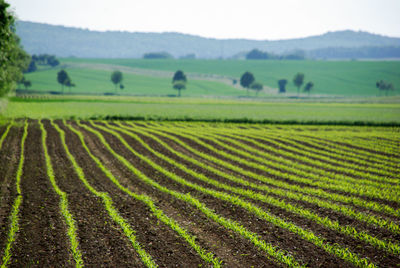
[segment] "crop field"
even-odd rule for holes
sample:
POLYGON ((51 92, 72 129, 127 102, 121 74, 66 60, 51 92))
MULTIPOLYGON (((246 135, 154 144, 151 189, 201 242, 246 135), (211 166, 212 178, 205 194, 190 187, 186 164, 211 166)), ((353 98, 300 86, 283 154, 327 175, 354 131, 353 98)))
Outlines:
POLYGON ((53 266, 178 267, 399 267, 400 260, 400 129, 385 127, 310 126, 287 125, 128 121, 31 120, 10 120, 0 125, 0 267, 53 266))

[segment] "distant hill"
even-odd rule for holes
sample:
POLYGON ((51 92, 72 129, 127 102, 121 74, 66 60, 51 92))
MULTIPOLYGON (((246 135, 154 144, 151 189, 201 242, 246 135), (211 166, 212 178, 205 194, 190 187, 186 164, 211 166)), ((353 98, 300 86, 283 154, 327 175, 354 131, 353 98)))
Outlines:
POLYGON ((61 57, 106 58, 141 58, 145 53, 154 52, 167 52, 176 57, 183 57, 194 53, 197 58, 229 58, 235 55, 240 55, 255 48, 272 53, 283 54, 296 50, 304 50, 307 56, 315 58, 390 58, 399 57, 400 53, 400 38, 393 38, 364 32, 344 31, 331 32, 321 35, 304 38, 273 41, 262 41, 243 39, 216 39, 171 32, 165 33, 148 33, 111 31, 101 32, 84 29, 21 21, 17 21, 17 32, 26 51, 32 54, 51 54, 61 57), (360 56, 352 57, 353 53, 360 56), (360 49, 365 51, 360 53, 360 49))

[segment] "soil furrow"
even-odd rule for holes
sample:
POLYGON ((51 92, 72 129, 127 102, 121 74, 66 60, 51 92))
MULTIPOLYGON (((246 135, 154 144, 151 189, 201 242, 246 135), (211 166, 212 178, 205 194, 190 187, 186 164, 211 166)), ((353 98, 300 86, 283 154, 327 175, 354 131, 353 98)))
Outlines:
MULTIPOLYGON (((211 221, 200 212, 185 202, 173 198, 169 195, 159 191, 148 185, 137 178, 122 164, 116 159, 105 164, 115 174, 120 174, 119 177, 126 178, 127 187, 133 189, 137 192, 149 195, 156 203, 169 217, 173 217, 178 223, 187 228, 190 232, 198 237, 198 241, 200 245, 209 250, 216 253, 217 257, 221 259, 227 267, 241 267, 245 266, 266 267, 281 266, 266 257, 265 254, 258 250, 247 240, 211 221)), ((107 140, 118 153, 122 155, 143 172, 153 179, 157 179, 161 176, 150 167, 146 167, 125 150, 120 143, 113 138, 107 140)), ((104 161, 114 158, 104 147, 93 134, 82 129, 80 129, 89 139, 89 147, 99 157, 104 161)), ((167 179, 167 187, 176 189, 171 181, 167 179)))
MULTIPOLYGON (((327 241, 333 242, 334 241, 352 249, 353 252, 357 252, 361 255, 370 257, 375 262, 384 266, 392 265, 399 261, 400 259, 381 250, 376 249, 370 245, 361 241, 342 234, 317 224, 313 221, 304 218, 296 214, 291 213, 277 207, 258 201, 251 199, 247 200, 280 217, 288 220, 305 229, 313 230, 317 234, 327 238, 327 241)), ((381 229, 369 226, 366 224, 331 211, 322 209, 303 202, 296 202, 306 208, 311 208, 315 213, 320 214, 324 217, 328 216, 334 220, 338 220, 342 224, 346 224, 355 226, 357 230, 366 230, 373 235, 378 237, 400 241, 400 236, 381 229)), ((208 188, 224 191, 220 189, 200 181, 188 174, 174 167, 164 163, 145 150, 140 150, 141 154, 151 157, 152 160, 178 175, 188 180, 208 188)), ((161 150, 161 154, 171 157, 181 164, 186 162, 163 149, 152 139, 139 135, 152 149, 161 150)), ((121 132, 120 133, 137 151, 142 146, 126 135, 121 132)), ((227 217, 233 217, 237 212, 238 208, 235 208, 233 213, 227 217)), ((208 198, 200 194, 203 202, 208 198)), ((233 207, 229 204, 226 204, 226 208, 233 207)), ((193 169, 193 165, 188 165, 189 169, 193 169)), ((195 171, 204 171, 198 168, 195 171)), ((226 183, 234 186, 232 183, 226 183)))
POLYGON ((11 208, 16 195, 15 179, 20 155, 20 146, 22 135, 22 128, 12 127, 9 132, 3 143, 2 147, 0 150, 0 220, 0 248, 3 249, 6 243, 8 231, 10 223, 9 218, 11 212, 11 208))
MULTIPOLYGON (((320 257, 318 263, 323 263, 328 266, 337 263, 348 264, 343 261, 327 253, 320 248, 307 241, 303 240, 297 235, 280 228, 272 224, 262 220, 251 214, 244 209, 227 202, 185 186, 179 184, 166 177, 162 174, 158 174, 156 180, 161 184, 167 187, 183 192, 189 192, 195 197, 205 203, 211 208, 221 215, 227 218, 234 219, 238 221, 251 231, 260 234, 264 240, 272 242, 280 247, 289 250, 295 256, 311 266, 316 266, 315 259, 311 258, 309 254, 305 256, 304 252, 311 251, 320 257)), ((199 181, 186 174, 179 169, 154 156, 150 153, 141 145, 126 135, 121 133, 121 135, 139 154, 147 156, 156 163, 168 170, 190 181, 196 182, 197 184, 207 188, 215 188, 205 183, 199 181)), ((118 152, 128 157, 132 158, 131 153, 125 149, 123 145, 118 145, 119 141, 111 135, 98 129, 115 148, 118 148, 118 152)), ((149 175, 151 166, 142 171, 149 175)), ((137 166, 140 170, 143 165, 141 164, 137 166)), ((137 162, 134 160, 129 160, 133 163, 137 162)), ((151 172, 158 172, 154 170, 151 172)))
POLYGON ((71 152, 84 170, 91 185, 95 188, 100 191, 108 192, 113 200, 115 207, 128 222, 136 232, 137 240, 143 247, 155 260, 160 266, 169 267, 181 267, 187 265, 193 267, 205 264, 203 261, 191 247, 169 227, 158 221, 145 204, 128 196, 115 186, 96 165, 84 149, 78 137, 71 131, 62 124, 58 124, 66 133, 67 138, 66 142, 71 152))
POLYGON ((22 177, 21 178, 21 188, 23 199, 20 210, 19 217, 20 217, 19 224, 20 228, 12 250, 12 255, 10 267, 33 266, 52 266, 56 264, 59 266, 73 266, 72 258, 69 253, 68 239, 66 235, 66 228, 63 223, 62 218, 59 212, 59 199, 53 191, 45 171, 45 162, 41 144, 41 132, 36 121, 30 121, 25 149, 25 158, 22 177))
POLYGON ((60 137, 57 131, 47 121, 43 122, 48 133, 48 140, 47 144, 54 169, 56 181, 61 190, 68 194, 69 208, 76 221, 78 238, 83 260, 85 265, 90 266, 102 267, 106 266, 121 267, 127 267, 131 266, 140 267, 144 266, 128 239, 125 238, 124 234, 116 223, 114 223, 104 207, 101 199, 94 196, 84 185, 79 179, 69 160, 61 143, 60 137))

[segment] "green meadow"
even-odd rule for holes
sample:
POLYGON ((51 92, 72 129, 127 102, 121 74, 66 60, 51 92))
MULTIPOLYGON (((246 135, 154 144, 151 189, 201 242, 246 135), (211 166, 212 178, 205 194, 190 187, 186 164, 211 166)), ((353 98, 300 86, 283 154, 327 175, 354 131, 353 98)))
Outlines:
MULTIPOLYGON (((246 71, 250 71, 255 75, 256 79, 265 85, 273 88, 277 88, 277 80, 284 78, 289 80, 287 88, 289 93, 296 93, 297 89, 291 81, 296 73, 301 72, 305 74, 305 82, 312 81, 315 85, 312 91, 311 95, 354 96, 378 96, 379 92, 375 85, 377 81, 384 80, 393 83, 397 89, 392 94, 400 95, 400 61, 303 61, 251 60, 181 60, 167 59, 159 60, 137 59, 62 59, 66 63, 81 63, 104 64, 120 65, 133 68, 139 68, 152 70, 175 71, 180 69, 188 73, 192 73, 213 75, 214 74, 226 76, 238 79, 246 71)), ((187 92, 194 90, 189 87, 187 92)))

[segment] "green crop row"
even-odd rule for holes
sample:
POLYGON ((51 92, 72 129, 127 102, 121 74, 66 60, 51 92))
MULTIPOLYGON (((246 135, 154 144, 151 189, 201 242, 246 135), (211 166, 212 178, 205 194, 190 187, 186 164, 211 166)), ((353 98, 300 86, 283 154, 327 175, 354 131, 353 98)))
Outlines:
POLYGON ((102 199, 106 210, 114 222, 119 225, 122 230, 126 236, 130 241, 132 245, 139 255, 144 264, 148 267, 157 267, 157 265, 152 258, 141 246, 136 239, 135 232, 129 224, 118 212, 113 206, 113 202, 110 196, 105 192, 100 192, 93 188, 90 184, 86 179, 83 171, 69 150, 68 146, 66 144, 65 133, 58 125, 51 121, 51 125, 56 129, 60 136, 61 142, 66 153, 75 171, 79 178, 88 190, 96 196, 102 199))
MULTIPOLYGON (((286 170, 303 177, 309 177, 316 181, 323 181, 330 184, 334 184, 345 185, 344 181, 348 184, 361 184, 366 185, 363 190, 368 189, 368 187, 373 187, 371 191, 376 191, 377 186, 379 191, 385 191, 388 185, 379 182, 362 179, 353 178, 324 170, 322 167, 317 167, 311 166, 316 162, 309 159, 305 159, 300 155, 287 152, 283 150, 277 149, 272 146, 268 146, 255 140, 249 138, 249 136, 253 137, 251 134, 237 136, 225 131, 224 133, 219 133, 222 137, 218 135, 205 133, 205 135, 213 137, 212 142, 216 143, 231 151, 260 163, 266 164, 271 168, 275 168, 277 171, 282 170, 286 170), (273 155, 262 151, 242 143, 237 140, 238 138, 254 145, 258 147, 266 149, 275 153, 277 155, 273 155), (217 140, 222 138, 224 141, 228 141, 237 147, 230 146, 217 140), (296 166, 290 158, 302 160, 302 163, 296 162, 296 166), (280 157, 282 155, 289 156, 289 159, 280 157), (258 155, 262 156, 263 158, 256 156, 258 155)), ((262 137, 256 137, 272 143, 275 143, 269 139, 262 137)), ((396 190, 390 188, 389 194, 390 193, 396 190)), ((202 131, 197 131, 196 134, 203 133, 202 131)))
POLYGON ((83 134, 72 126, 67 124, 64 119, 63 124, 79 137, 82 145, 86 151, 92 159, 96 164, 103 172, 119 189, 133 198, 142 202, 148 207, 155 217, 168 226, 173 230, 180 236, 187 241, 190 246, 200 255, 203 260, 213 265, 213 267, 221 267, 221 261, 217 258, 210 252, 208 252, 195 242, 196 237, 190 234, 173 219, 164 214, 164 212, 156 206, 149 196, 137 194, 131 191, 127 188, 121 185, 119 181, 115 177, 103 164, 97 157, 92 154, 85 141, 83 134))
MULTIPOLYGON (((227 219, 215 213, 204 204, 197 199, 191 196, 190 193, 184 194, 167 188, 159 184, 145 175, 136 168, 124 157, 114 151, 101 133, 96 130, 78 122, 78 125, 88 131, 96 135, 108 151, 131 171, 135 175, 141 180, 162 192, 170 195, 177 199, 181 200, 195 207, 207 217, 224 227, 233 231, 239 235, 247 239, 263 252, 274 258, 278 261, 290 267, 302 267, 288 252, 279 249, 271 244, 264 241, 260 236, 255 233, 251 232, 237 222, 230 219, 227 219)), ((121 142, 125 142, 124 145, 130 147, 122 138, 121 142)))
MULTIPOLYGON (((242 164, 246 166, 258 169, 279 177, 285 179, 295 182, 304 184, 329 190, 335 190, 347 193, 355 194, 360 196, 364 196, 380 198, 386 200, 385 198, 390 198, 390 200, 397 201, 398 199, 398 194, 394 193, 388 194, 381 193, 368 188, 364 186, 354 190, 354 185, 331 184, 327 184, 321 181, 316 181, 316 179, 310 179, 306 177, 310 175, 307 173, 302 177, 284 171, 269 168, 264 165, 252 162, 247 161, 242 158, 217 149, 213 146, 203 141, 198 138, 196 138, 197 134, 196 133, 184 134, 181 130, 178 136, 183 137, 189 139, 206 148, 214 153, 218 155, 242 164)), ((172 132, 167 129, 157 128, 170 133, 172 132)), ((224 144, 223 146, 228 146, 224 144)))
POLYGON ((2 147, 2 145, 9 132, 9 131, 13 124, 13 122, 9 123, 5 131, 2 135, 0 139, 0 150, 2 147))
POLYGON ((319 143, 315 142, 315 140, 296 137, 290 137, 286 136, 284 139, 286 140, 289 139, 297 143, 295 145, 300 145, 300 141, 305 144, 301 148, 310 152, 323 155, 330 157, 334 157, 337 159, 343 159, 354 162, 360 162, 364 165, 370 165, 377 169, 384 170, 391 172, 395 175, 400 172, 400 166, 396 166, 391 164, 386 161, 381 161, 372 159, 371 157, 367 157, 357 153, 358 152, 349 152, 319 143))
POLYGON ((320 143, 328 144, 336 148, 347 151, 352 152, 356 149, 358 154, 370 157, 373 159, 377 159, 385 162, 392 163, 393 157, 384 154, 380 151, 384 148, 369 148, 369 145, 362 143, 363 144, 358 143, 353 140, 349 141, 349 139, 344 139, 338 140, 333 137, 328 137, 320 136, 316 137, 310 134, 311 135, 305 135, 306 138, 313 139, 320 143), (373 150, 374 152, 369 151, 373 150))
POLYGON ((304 229, 290 222, 284 220, 265 211, 252 203, 244 200, 237 196, 233 196, 227 193, 203 187, 197 184, 192 183, 177 175, 165 169, 148 158, 137 152, 123 139, 121 135, 116 132, 97 124, 96 127, 113 135, 120 140, 123 145, 136 156, 151 166, 156 170, 176 182, 198 191, 240 207, 260 218, 276 226, 287 230, 323 249, 329 253, 335 255, 360 267, 372 265, 367 259, 361 258, 348 249, 336 244, 326 243, 323 238, 321 238, 310 231, 304 229))
POLYGON ((21 149, 20 155, 20 159, 16 175, 16 186, 17 196, 14 201, 12 208, 12 211, 10 217, 10 228, 8 234, 6 246, 3 252, 4 252, 2 262, 1 268, 7 267, 9 261, 12 255, 11 251, 14 240, 15 242, 16 235, 19 229, 19 209, 22 202, 23 198, 20 185, 21 183, 21 179, 23 172, 23 167, 25 158, 24 153, 25 142, 28 134, 28 123, 29 122, 25 121, 23 135, 21 140, 20 151, 21 149))
POLYGON ((68 208, 68 203, 67 194, 59 188, 56 182, 53 167, 46 143, 47 137, 47 132, 43 125, 39 119, 40 128, 42 132, 42 145, 44 153, 46 164, 47 175, 55 192, 59 196, 60 200, 60 212, 63 217, 68 228, 67 232, 70 242, 71 251, 74 259, 76 263, 75 267, 83 267, 84 265, 81 252, 79 248, 79 242, 77 236, 77 229, 75 221, 73 217, 68 208))
MULTIPOLYGON (((349 207, 312 196, 291 191, 267 186, 254 183, 248 181, 233 175, 234 174, 228 174, 212 166, 199 161, 192 157, 190 157, 176 150, 149 132, 145 132, 137 128, 133 129, 118 123, 119 126, 130 131, 134 131, 146 136, 150 137, 171 152, 185 160, 226 179, 242 185, 250 187, 254 189, 260 190, 297 201, 303 201, 317 205, 320 207, 326 208, 340 213, 346 216, 359 220, 374 226, 384 228, 394 233, 400 234, 400 227, 395 223, 374 215, 356 211, 349 207)), ((204 153, 196 152, 196 154, 204 159, 209 159, 210 156, 204 153)), ((220 160, 221 161, 215 162, 220 166, 225 166, 228 164, 220 160)), ((180 141, 170 136, 165 136, 179 144, 180 141)), ((190 150, 191 148, 180 143, 185 149, 190 150)))
MULTIPOLYGON (((301 216, 311 220, 325 227, 339 232, 365 242, 394 254, 400 254, 400 245, 387 241, 381 240, 368 234, 367 232, 357 231, 353 226, 343 226, 337 221, 333 221, 328 218, 323 218, 309 210, 297 205, 293 205, 282 200, 273 197, 260 194, 253 191, 231 186, 209 178, 201 173, 196 172, 182 164, 158 152, 153 149, 139 137, 135 134, 121 128, 115 127, 106 123, 107 127, 123 133, 131 137, 140 143, 144 147, 158 157, 200 180, 216 187, 256 200, 278 207, 287 211, 301 216)), ((172 152, 188 161, 189 157, 185 157, 184 154, 172 152)), ((170 147, 158 139, 152 138, 165 147, 170 147)))
MULTIPOLYGON (((261 176, 258 174, 241 168, 226 161, 223 161, 218 158, 203 153, 188 145, 174 136, 166 134, 166 130, 160 131, 161 127, 153 128, 149 125, 145 128, 146 132, 151 131, 156 134, 165 136, 179 144, 192 153, 213 162, 218 165, 222 166, 243 175, 271 185, 289 190, 311 195, 317 196, 331 200, 362 207, 375 211, 387 213, 396 216, 400 216, 400 210, 377 202, 364 200, 357 197, 343 195, 324 191, 323 189, 302 186, 294 184, 290 184, 282 181, 267 177, 261 176)), ((140 129, 140 125, 132 125, 136 128, 140 129)))
POLYGON ((395 183, 398 182, 398 178, 396 179, 389 179, 397 174, 384 170, 378 169, 369 165, 362 161, 359 160, 360 164, 365 164, 361 167, 356 164, 344 161, 342 161, 347 160, 344 156, 341 161, 328 156, 320 155, 316 155, 315 152, 309 152, 303 149, 307 146, 296 144, 288 139, 276 138, 277 137, 271 138, 257 135, 256 137, 271 143, 282 148, 286 150, 281 152, 289 156, 298 158, 301 157, 307 163, 311 163, 316 166, 323 168, 327 168, 336 170, 345 173, 354 175, 364 179, 368 179, 378 181, 395 183), (370 174, 369 172, 375 173, 379 175, 370 174), (364 171, 357 171, 361 169, 364 171), (285 145, 287 144, 291 146, 285 145))

